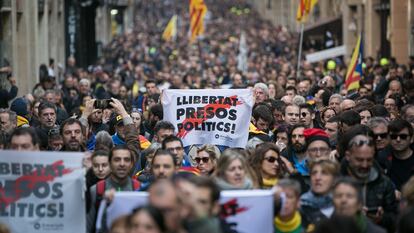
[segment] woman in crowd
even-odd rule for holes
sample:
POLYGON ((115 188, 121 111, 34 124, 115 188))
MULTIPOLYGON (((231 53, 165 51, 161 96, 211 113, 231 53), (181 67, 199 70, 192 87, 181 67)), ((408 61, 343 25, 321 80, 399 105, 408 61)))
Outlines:
POLYGON ((321 111, 320 116, 320 120, 323 126, 325 126, 326 122, 331 118, 332 118, 332 117, 337 115, 337 113, 334 108, 328 107, 326 107, 321 111))
MULTIPOLYGON (((89 191, 90 187, 94 185, 99 181, 107 178, 109 175, 111 171, 109 164, 109 154, 108 150, 104 150, 100 149, 102 150, 96 150, 92 155, 92 168, 87 171, 86 176, 87 193, 86 197, 89 198, 90 196, 89 191)), ((89 208, 90 202, 90 200, 87 200, 87 210, 91 208, 89 208)))
POLYGON ((253 189, 253 184, 252 180, 248 176, 249 170, 246 158, 243 153, 236 149, 226 149, 220 157, 217 163, 216 180, 219 187, 223 190, 248 189, 253 189))
POLYGON ((355 109, 356 113, 357 111, 361 119, 360 124, 365 125, 367 125, 368 122, 373 116, 372 112, 367 108, 364 106, 357 106, 355 109))
POLYGON ((163 215, 161 211, 151 206, 144 206, 136 209, 133 212, 128 218, 127 225, 129 229, 129 233, 162 233, 167 231, 163 215))
POLYGON ((218 157, 221 157, 217 153, 213 145, 209 144, 206 144, 197 150, 197 155, 192 159, 194 160, 196 165, 195 167, 200 170, 200 173, 204 176, 209 176, 216 170, 218 157))
POLYGON ((276 185, 279 178, 282 178, 291 173, 295 170, 287 159, 281 156, 278 148, 275 144, 268 142, 258 145, 254 153, 250 158, 250 162, 251 166, 256 173, 259 180, 260 187, 264 189, 269 189, 276 185))
MULTIPOLYGON (((354 218, 361 233, 385 233, 386 231, 372 222, 371 220, 366 217, 364 211, 370 211, 369 209, 362 211, 363 199, 359 184, 351 178, 345 177, 338 180, 335 184, 333 188, 333 201, 335 209, 334 215, 341 216, 348 216, 354 218)), ((377 209, 374 210, 377 211, 377 209)))
POLYGON ((311 187, 309 191, 305 193, 301 196, 301 211, 303 218, 305 218, 307 222, 316 223, 320 222, 322 220, 330 218, 334 210, 333 205, 331 192, 333 184, 335 179, 339 174, 339 166, 336 162, 329 160, 317 160, 319 161, 312 162, 310 166, 310 175, 311 187))
POLYGON ((283 124, 278 126, 274 133, 275 137, 274 138, 276 146, 278 147, 280 152, 281 152, 285 149, 288 144, 289 140, 288 141, 289 137, 288 136, 289 128, 287 125, 283 124))

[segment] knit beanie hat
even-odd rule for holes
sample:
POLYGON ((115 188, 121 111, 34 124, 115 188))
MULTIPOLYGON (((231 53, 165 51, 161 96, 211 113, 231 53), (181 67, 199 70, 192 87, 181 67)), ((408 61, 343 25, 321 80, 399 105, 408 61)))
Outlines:
POLYGON ((11 103, 10 110, 15 112, 18 116, 22 116, 25 117, 29 114, 27 108, 27 102, 24 98, 20 97, 18 98, 17 98, 11 103))
POLYGON ((304 130, 304 136, 307 144, 307 148, 312 142, 319 140, 326 142, 328 146, 330 146, 329 135, 324 131, 320 129, 316 128, 310 128, 304 130))

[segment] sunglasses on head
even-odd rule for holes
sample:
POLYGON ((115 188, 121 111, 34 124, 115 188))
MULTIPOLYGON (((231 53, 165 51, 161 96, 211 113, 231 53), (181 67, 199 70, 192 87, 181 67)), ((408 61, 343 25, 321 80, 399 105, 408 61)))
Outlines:
POLYGON ((208 157, 201 157, 203 158, 199 157, 195 157, 194 159, 198 164, 202 162, 201 161, 204 163, 208 163, 210 158, 208 157))
POLYGON ((359 138, 361 139, 351 140, 348 145, 348 149, 354 147, 354 146, 356 147, 360 147, 364 145, 373 146, 374 144, 372 140, 363 138, 359 138))
POLYGON ((375 140, 384 139, 388 136, 388 133, 382 133, 380 134, 374 134, 374 138, 375 140))
POLYGON ((390 137, 392 140, 395 140, 399 137, 401 140, 405 140, 410 137, 408 134, 391 134, 390 137))

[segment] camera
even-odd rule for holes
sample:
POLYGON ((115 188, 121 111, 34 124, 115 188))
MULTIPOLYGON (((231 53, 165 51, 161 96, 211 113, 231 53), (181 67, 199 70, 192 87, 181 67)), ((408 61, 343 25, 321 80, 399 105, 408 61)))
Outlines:
POLYGON ((94 104, 94 108, 99 109, 104 109, 111 108, 113 107, 109 104, 114 101, 110 100, 112 99, 104 99, 100 100, 95 100, 94 104))

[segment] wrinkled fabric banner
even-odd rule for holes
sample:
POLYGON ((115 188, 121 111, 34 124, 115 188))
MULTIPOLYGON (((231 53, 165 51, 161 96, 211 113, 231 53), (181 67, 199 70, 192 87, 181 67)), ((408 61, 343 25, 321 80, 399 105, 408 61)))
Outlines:
POLYGON ((30 233, 57 232, 61 233, 80 232, 86 232, 86 226, 84 188, 85 184, 84 171, 82 167, 83 153, 41 152, 32 152, 0 151, 0 221, 8 226, 13 233, 30 233))
POLYGON ((210 144, 233 147, 245 148, 248 138, 248 132, 253 104, 253 98, 252 91, 248 89, 223 89, 183 90, 164 90, 162 96, 162 100, 164 120, 169 121, 174 124, 176 130, 177 136, 182 139, 184 146, 199 144, 210 144))

